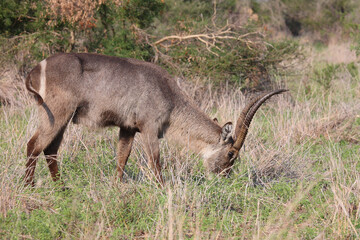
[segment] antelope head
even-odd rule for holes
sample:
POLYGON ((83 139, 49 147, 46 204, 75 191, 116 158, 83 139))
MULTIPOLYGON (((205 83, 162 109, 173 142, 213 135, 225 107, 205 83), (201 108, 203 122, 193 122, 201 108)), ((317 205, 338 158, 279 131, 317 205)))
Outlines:
POLYGON ((217 144, 207 146, 202 152, 205 166, 207 167, 208 171, 218 174, 226 176, 230 173, 232 167, 239 154, 239 152, 244 143, 251 122, 256 112, 263 103, 272 96, 278 94, 288 91, 289 90, 282 89, 263 94, 257 97, 245 106, 238 119, 234 130, 231 122, 226 123, 221 129, 221 132, 219 140, 217 144))

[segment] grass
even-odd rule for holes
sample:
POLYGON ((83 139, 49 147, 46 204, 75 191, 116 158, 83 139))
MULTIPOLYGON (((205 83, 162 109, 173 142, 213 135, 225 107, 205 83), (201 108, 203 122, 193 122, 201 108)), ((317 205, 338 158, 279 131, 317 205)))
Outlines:
MULTIPOLYGON (((126 171, 125 182, 116 181, 116 165, 115 160, 117 129, 93 130, 70 124, 65 134, 59 157, 62 178, 69 190, 63 191, 52 182, 43 156, 39 159, 36 171, 37 184, 34 189, 24 187, 22 181, 26 159, 25 152, 26 144, 36 128, 36 110, 33 104, 29 104, 29 99, 22 99, 23 107, 2 107, 0 114, 0 238, 8 239, 222 239, 357 239, 360 234, 360 84, 357 63, 332 65, 315 64, 294 77, 289 77, 284 80, 290 89, 290 94, 279 96, 270 101, 258 111, 252 124, 245 146, 230 178, 206 177, 200 157, 169 144, 164 140, 161 144, 163 170, 166 186, 162 189, 158 187, 148 170, 140 143, 136 140, 126 171)), ((229 120, 235 121, 245 103, 245 96, 237 89, 228 89, 218 93, 208 89, 199 98, 196 86, 183 86, 191 97, 199 99, 198 104, 212 117, 216 117, 223 123, 229 120)))

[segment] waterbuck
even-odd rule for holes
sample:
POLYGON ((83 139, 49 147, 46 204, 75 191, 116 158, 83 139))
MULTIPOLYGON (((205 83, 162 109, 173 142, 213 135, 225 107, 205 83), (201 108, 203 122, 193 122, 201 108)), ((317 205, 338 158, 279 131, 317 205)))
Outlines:
POLYGON ((249 103, 242 112, 236 124, 234 131, 230 122, 221 127, 198 108, 183 92, 172 77, 163 69, 155 64, 133 59, 113 57, 96 54, 80 53, 60 53, 52 56, 40 62, 28 75, 26 79, 26 86, 29 92, 35 96, 39 105, 39 126, 36 132, 27 144, 27 160, 25 178, 27 184, 34 185, 34 174, 37 158, 40 153, 44 152, 53 181, 59 180, 58 166, 56 157, 64 132, 69 121, 93 127, 120 126, 119 141, 117 147, 117 167, 119 178, 122 179, 124 170, 133 144, 135 134, 139 131, 150 168, 159 183, 163 183, 161 172, 159 144, 159 139, 165 136, 175 142, 189 147, 193 151, 202 155, 206 168, 211 172, 224 175, 228 174, 244 142, 251 121, 258 108, 269 98, 286 90, 282 89, 263 94, 249 103))

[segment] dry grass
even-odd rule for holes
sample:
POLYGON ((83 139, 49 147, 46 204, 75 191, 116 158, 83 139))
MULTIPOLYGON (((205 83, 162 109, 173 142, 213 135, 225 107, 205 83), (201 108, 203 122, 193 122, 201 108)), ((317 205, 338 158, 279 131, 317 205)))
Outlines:
POLYGON ((18 95, 21 95, 25 93, 25 90, 23 78, 17 73, 16 68, 6 67, 8 68, 2 68, 0 71, 0 106, 3 105, 12 105, 18 107, 24 103, 18 98, 22 97, 18 95))
MULTIPOLYGON (((36 228, 29 219, 41 213, 46 213, 49 219, 39 218, 36 226, 46 221, 56 229, 60 238, 96 239, 105 238, 140 239, 247 239, 252 238, 256 239, 351 238, 359 238, 360 199, 359 154, 359 136, 360 88, 359 79, 353 79, 345 72, 333 83, 327 93, 316 83, 293 82, 289 78, 290 93, 275 97, 260 109, 253 122, 239 162, 235 166, 233 175, 228 179, 216 177, 209 179, 204 174, 199 157, 190 153, 187 148, 181 149, 169 145, 165 140, 161 144, 162 158, 166 185, 164 189, 159 189, 147 167, 140 143, 136 140, 126 171, 125 182, 119 183, 115 177, 115 160, 117 129, 94 130, 70 124, 65 134, 59 157, 63 179, 71 193, 60 193, 51 181, 44 159, 40 158, 36 172, 37 185, 34 190, 23 187, 22 178, 24 171, 26 143, 36 129, 36 111, 34 104, 27 105, 29 98, 20 91, 18 107, 5 106, 1 108, 0 167, 0 216, 3 221, 17 215, 13 229, 22 229, 16 238, 36 238, 36 234, 27 229, 36 228), (63 221, 59 228, 57 222, 63 221), (26 229, 15 226, 24 225, 26 229)), ((212 117, 217 117, 221 123, 236 121, 248 98, 239 89, 227 88, 217 91, 196 84, 190 85, 179 80, 180 86, 212 117)), ((0 235, 9 238, 13 231, 0 225, 0 235)))

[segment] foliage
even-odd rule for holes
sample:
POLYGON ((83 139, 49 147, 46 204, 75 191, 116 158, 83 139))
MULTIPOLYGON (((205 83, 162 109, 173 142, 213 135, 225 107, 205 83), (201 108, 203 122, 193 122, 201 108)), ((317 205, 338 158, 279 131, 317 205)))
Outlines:
POLYGON ((12 36, 20 34, 24 32, 32 32, 38 28, 42 28, 45 21, 42 22, 40 13, 42 8, 37 8, 42 5, 38 2, 27 0, 22 1, 18 0, 5 0, 0 2, 0 34, 4 36, 12 36))
POLYGON ((0 11, 13 13, 9 16, 0 15, 5 22, 12 21, 2 28, 3 42, 3 49, 12 49, 2 58, 11 59, 20 52, 29 54, 31 62, 25 65, 30 66, 36 62, 56 52, 95 52, 123 57, 139 58, 148 61, 158 61, 177 75, 183 75, 188 77, 197 76, 210 80, 215 83, 227 82, 247 85, 255 87, 264 79, 270 79, 266 69, 276 67, 281 62, 288 59, 291 54, 284 53, 285 48, 289 52, 295 53, 297 49, 297 44, 268 44, 266 37, 262 33, 257 22, 252 20, 251 16, 240 21, 240 9, 249 9, 232 1, 218 1, 220 3, 197 0, 187 1, 133 0, 129 1, 109 0, 87 1, 29 0, 21 2, 14 2, 0 11), (206 34, 210 36, 228 27, 232 38, 223 37, 206 43, 193 39, 175 44, 160 44, 154 48, 154 43, 162 37, 172 35, 183 36, 194 34, 206 34), (17 7, 23 17, 17 17, 18 12, 12 12, 17 7), (257 76, 253 73, 258 71, 261 76, 257 76), (237 14, 232 13, 236 8, 237 14), (19 23, 23 28, 18 28, 19 23))
POLYGON ((263 81, 269 81, 268 69, 279 67, 279 63, 288 61, 298 50, 297 42, 283 41, 269 45, 269 41, 262 31, 256 17, 252 14, 252 10, 245 5, 232 1, 216 1, 211 4, 206 1, 170 1, 165 12, 156 23, 157 28, 146 30, 146 37, 154 40, 152 45, 155 53, 155 59, 166 66, 177 75, 183 75, 187 77, 196 76, 210 80, 214 85, 226 82, 251 87, 259 87, 263 81), (166 36, 162 38, 152 36, 154 34, 166 36))
POLYGON ((164 5, 160 0, 138 1, 138 0, 127 1, 123 3, 117 0, 99 1, 54 1, 50 0, 16 1, 9 0, 10 4, 4 1, 0 14, 0 19, 3 24, 0 29, 0 33, 3 37, 3 46, 13 46, 17 50, 11 53, 16 54, 22 51, 29 52, 37 61, 55 52, 84 51, 98 52, 127 57, 135 57, 150 60, 151 49, 143 43, 139 42, 131 27, 134 23, 142 27, 148 27, 156 16, 158 16, 162 10, 164 5), (21 46, 17 40, 18 38, 27 39, 26 41, 36 45, 26 44, 21 46))
POLYGON ((328 43, 329 39, 333 37, 339 37, 339 32, 342 37, 348 37, 357 32, 358 25, 360 24, 360 19, 358 15, 359 7, 360 7, 357 1, 353 0, 336 0, 322 1, 301 0, 297 1, 287 0, 276 0, 261 4, 256 1, 252 1, 254 11, 259 14, 261 20, 279 31, 288 30, 293 36, 306 35, 312 35, 314 40, 319 40, 328 43))

